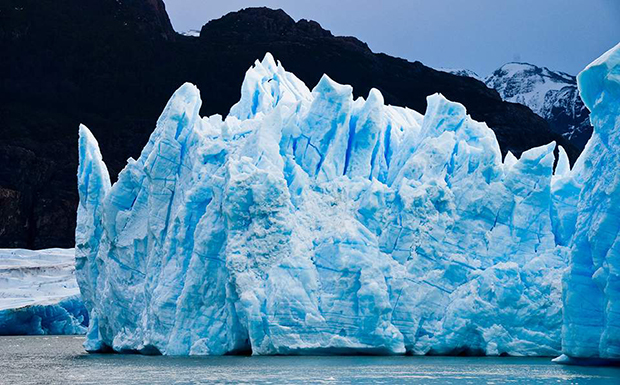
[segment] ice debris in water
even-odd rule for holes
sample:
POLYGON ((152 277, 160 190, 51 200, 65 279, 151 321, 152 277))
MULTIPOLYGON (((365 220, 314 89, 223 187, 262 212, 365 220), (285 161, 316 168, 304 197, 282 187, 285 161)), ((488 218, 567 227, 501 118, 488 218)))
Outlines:
MULTIPOLYGON (((468 117, 464 107, 437 94, 428 96, 425 116, 409 109, 385 105, 381 93, 373 88, 366 99, 353 97, 352 88, 323 76, 312 92, 268 54, 247 71, 240 99, 225 119, 218 115, 201 118, 199 90, 191 84, 182 85, 168 102, 147 145, 137 160, 130 159, 112 187, 95 139, 83 125, 80 130, 79 205, 76 236, 78 280, 92 319, 85 348, 91 351, 108 350, 176 355, 199 354, 217 355, 247 351, 257 354, 371 353, 556 355, 561 351, 562 310, 561 279, 575 225, 582 226, 574 207, 581 188, 563 149, 554 175, 554 143, 524 152, 519 159, 509 153, 503 161, 494 131, 468 117)), ((608 170, 606 179, 618 176, 608 170)))

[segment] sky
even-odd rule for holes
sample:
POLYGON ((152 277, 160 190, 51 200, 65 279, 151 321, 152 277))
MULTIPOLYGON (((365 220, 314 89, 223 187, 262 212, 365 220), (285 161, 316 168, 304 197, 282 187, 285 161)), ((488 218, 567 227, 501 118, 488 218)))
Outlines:
POLYGON ((296 20, 305 19, 315 20, 336 35, 354 36, 367 43, 374 52, 381 52, 413 61, 417 60, 431 67, 470 69, 484 77, 505 63, 513 61, 526 62, 575 75, 588 64, 620 41, 620 0, 346 0, 164 0, 173 25, 178 32, 199 29, 208 21, 246 7, 264 6, 283 9, 296 20))

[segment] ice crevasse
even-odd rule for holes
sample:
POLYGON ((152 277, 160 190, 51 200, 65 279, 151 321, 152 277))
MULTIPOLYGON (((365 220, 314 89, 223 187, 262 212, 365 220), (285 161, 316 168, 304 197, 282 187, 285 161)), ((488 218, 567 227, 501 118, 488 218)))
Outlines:
MULTIPOLYGON (((437 94, 429 96, 425 115, 409 109, 385 105, 380 91, 372 89, 367 98, 354 99, 351 88, 323 76, 312 92, 268 54, 247 71, 239 101, 226 116, 199 117, 200 97, 197 87, 187 83, 177 90, 166 106, 151 137, 137 160, 130 159, 113 186, 94 137, 84 125, 80 129, 78 184, 80 196, 76 234, 76 268, 78 281, 91 320, 85 346, 90 351, 158 353, 172 355, 205 354, 217 355, 248 351, 257 354, 373 353, 386 354, 446 354, 469 353, 525 355, 557 355, 562 349, 562 334, 570 333, 562 314, 562 273, 576 248, 573 235, 582 224, 588 202, 582 189, 587 158, 572 170, 562 147, 554 173, 554 143, 527 151, 518 159, 510 153, 503 159, 493 131, 467 115, 464 107, 437 94)), ((590 178, 601 178, 597 167, 590 178)), ((590 82, 582 87, 603 87, 590 82)))

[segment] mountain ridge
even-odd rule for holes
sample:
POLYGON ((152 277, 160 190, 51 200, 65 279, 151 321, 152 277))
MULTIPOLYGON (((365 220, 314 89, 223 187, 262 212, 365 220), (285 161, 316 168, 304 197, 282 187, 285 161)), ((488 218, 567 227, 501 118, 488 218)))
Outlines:
POLYGON ((199 37, 184 36, 173 31, 162 0, 99 0, 87 3, 71 0, 60 3, 49 0, 10 0, 0 6, 0 48, 12 59, 0 62, 0 118, 4 124, 0 132, 0 220, 0 247, 73 247, 76 208, 77 130, 79 123, 87 124, 99 140, 104 157, 114 180, 128 157, 137 157, 170 95, 184 82, 192 82, 202 89, 202 115, 226 114, 239 97, 243 75, 255 61, 269 51, 308 85, 314 86, 324 72, 340 83, 353 85, 356 96, 367 96, 371 88, 379 88, 388 104, 408 107, 424 113, 427 96, 439 92, 449 99, 464 104, 474 119, 485 122, 495 131, 504 153, 510 151, 518 155, 524 150, 556 140, 564 146, 572 160, 580 152, 549 129, 547 123, 524 106, 503 102, 498 93, 478 81, 436 71, 419 63, 374 53, 357 38, 335 36, 315 22, 305 20, 295 21, 283 11, 255 8, 234 12, 204 24, 199 37))

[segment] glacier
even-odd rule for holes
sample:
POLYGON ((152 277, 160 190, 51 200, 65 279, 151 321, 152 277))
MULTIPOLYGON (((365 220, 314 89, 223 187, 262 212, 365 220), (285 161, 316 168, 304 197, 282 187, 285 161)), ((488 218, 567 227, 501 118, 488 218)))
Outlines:
POLYGON ((0 335, 80 334, 85 334, 88 324, 88 313, 82 302, 75 276, 75 249, 52 249, 36 250, 14 249, 0 249, 0 335))
MULTIPOLYGON (((239 101, 226 116, 199 117, 200 93, 194 85, 186 83, 173 94, 138 160, 130 159, 113 186, 96 140, 85 126, 80 126, 78 184, 80 197, 76 234, 76 269, 79 286, 91 319, 85 345, 86 350, 175 355, 270 354, 474 354, 532 356, 560 354, 568 328, 562 301, 570 301, 570 273, 561 281, 566 266, 575 266, 575 236, 583 226, 588 192, 583 194, 585 157, 571 170, 565 151, 553 143, 526 151, 518 158, 509 152, 503 159, 493 130, 469 117, 464 107, 437 94, 428 97, 426 114, 385 104, 381 93, 373 88, 366 98, 354 98, 351 86, 338 84, 325 75, 311 91, 269 54, 247 71, 239 101)), ((610 165, 605 177, 612 178, 617 167, 610 165)), ((599 156, 606 154, 602 140, 597 148, 599 156)), ((595 180, 602 170, 595 168, 592 173, 595 180)))

